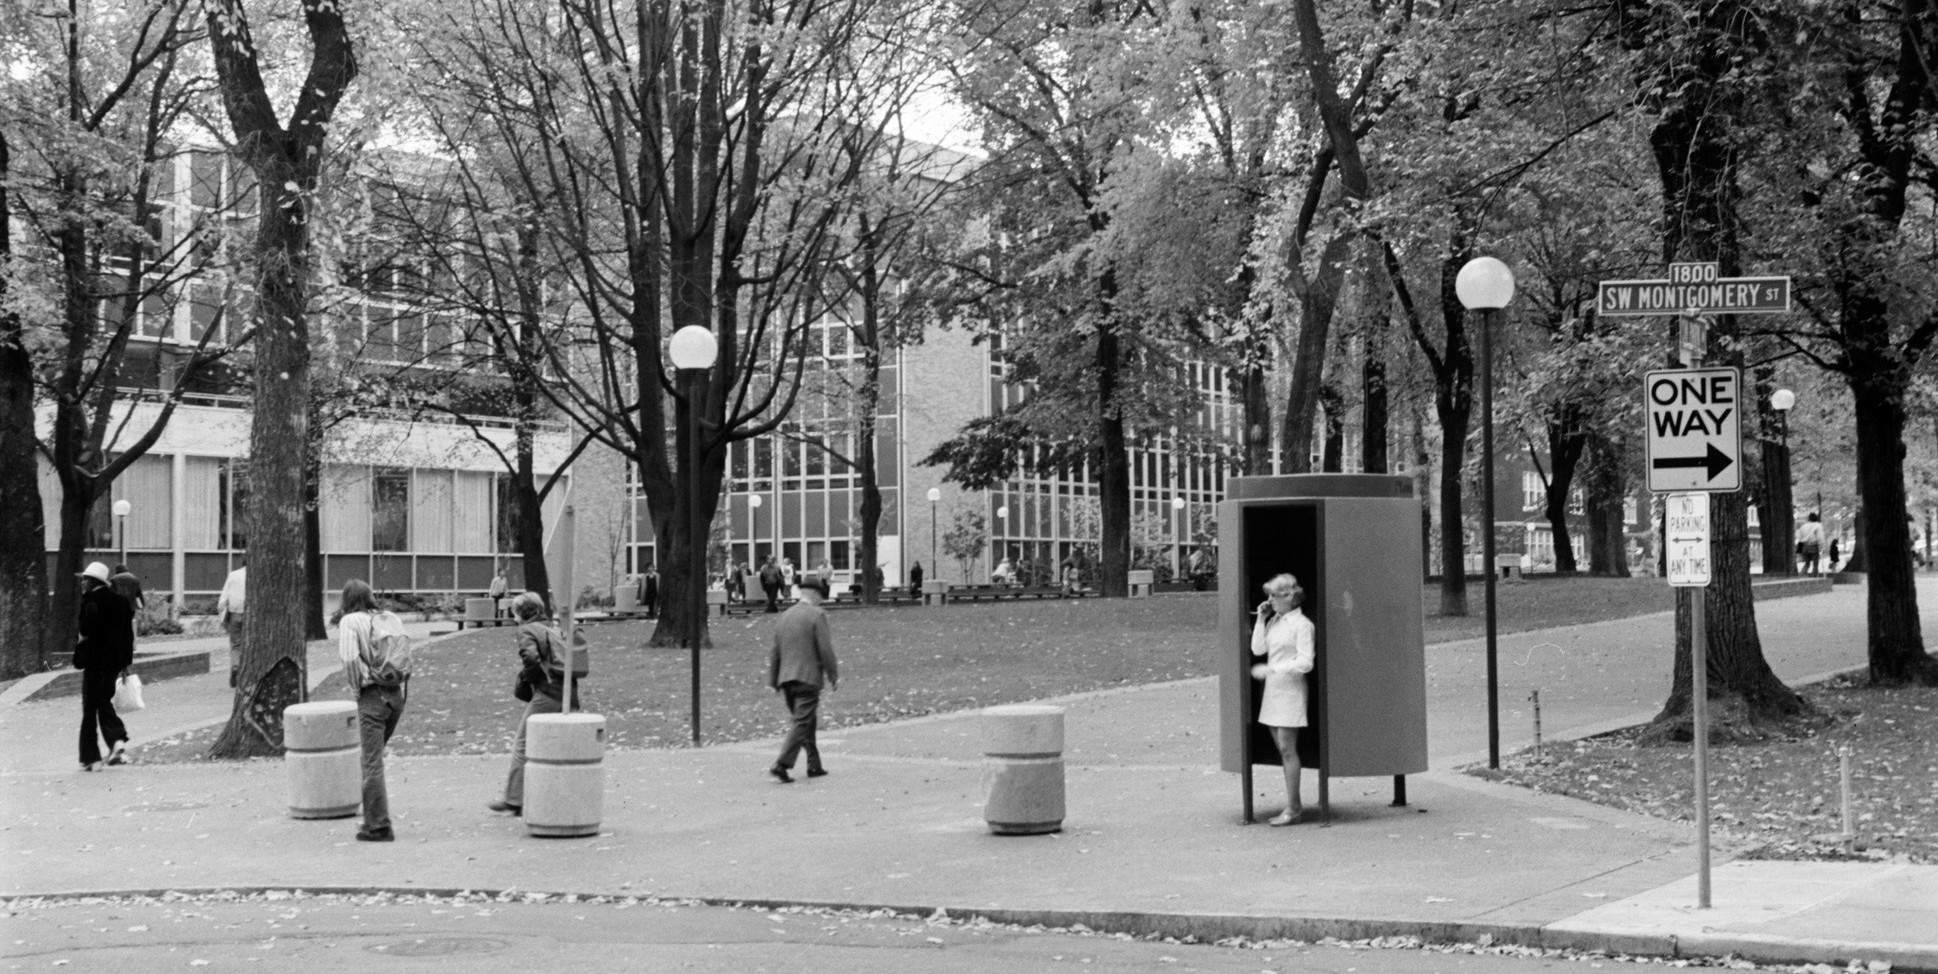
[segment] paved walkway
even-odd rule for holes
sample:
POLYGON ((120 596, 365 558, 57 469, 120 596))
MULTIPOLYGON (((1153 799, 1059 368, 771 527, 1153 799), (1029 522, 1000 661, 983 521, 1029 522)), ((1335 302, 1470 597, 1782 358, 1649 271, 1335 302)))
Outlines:
MULTIPOLYGON (((281 762, 135 767, 88 775, 72 770, 73 701, 24 704, 0 710, 0 896, 225 887, 529 890, 894 908, 1177 936, 1411 936, 1668 954, 1726 954, 1779 962, 1887 960, 1901 970, 1938 970, 1938 866, 1740 862, 1718 849, 1712 910, 1695 910, 1693 836, 1690 827, 1479 781, 1453 770, 1486 754, 1481 649, 1477 640, 1432 647, 1429 700, 1433 771, 1409 779, 1410 807, 1390 808, 1388 779, 1335 779, 1333 825, 1283 829, 1240 825, 1237 776, 1217 772, 1215 682, 1195 680, 1067 697, 1068 820, 1057 836, 992 837, 980 819, 981 775, 975 714, 946 715, 824 734, 830 777, 781 787, 763 775, 774 742, 607 754, 603 833, 587 840, 531 839, 518 820, 485 812, 505 769, 503 756, 392 759, 389 778, 400 841, 387 847, 352 842, 353 821, 297 821, 286 816, 281 762)), ((1526 693, 1539 687, 1549 739, 1645 720, 1666 693, 1672 621, 1667 614, 1504 637, 1501 643, 1504 744, 1510 751, 1532 740, 1526 693)), ((1767 657, 1786 680, 1861 666, 1862 593, 1845 590, 1757 605, 1767 657)), ((226 717, 228 689, 217 674, 159 683, 134 728, 146 740, 226 717)), ((1938 624, 1938 583, 1920 590, 1928 626, 1938 624)), ((1260 810, 1276 811, 1272 775, 1259 775, 1260 810)))

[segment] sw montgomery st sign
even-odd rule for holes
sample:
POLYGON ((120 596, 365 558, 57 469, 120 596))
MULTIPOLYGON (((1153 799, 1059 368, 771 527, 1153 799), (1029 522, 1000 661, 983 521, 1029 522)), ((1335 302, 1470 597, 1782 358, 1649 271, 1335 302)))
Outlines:
POLYGON ((1691 313, 1780 313, 1791 311, 1791 282, 1788 276, 1719 278, 1704 281, 1682 282, 1668 280, 1619 280, 1598 282, 1597 313, 1603 316, 1634 316, 1691 313))

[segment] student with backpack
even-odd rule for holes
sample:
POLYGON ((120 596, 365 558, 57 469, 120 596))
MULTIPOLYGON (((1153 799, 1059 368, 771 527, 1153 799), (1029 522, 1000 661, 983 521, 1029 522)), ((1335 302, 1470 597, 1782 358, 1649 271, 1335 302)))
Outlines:
POLYGON ((411 641, 399 617, 379 606, 368 583, 354 578, 343 587, 339 628, 339 653, 345 676, 357 700, 361 743, 363 824, 355 835, 358 841, 383 842, 394 841, 384 774, 384 751, 399 722, 406 702, 411 663, 411 641))
MULTIPOLYGON (((511 610, 519 625, 516 637, 521 667, 514 689, 515 698, 526 703, 515 733, 511 762, 502 798, 486 803, 492 811, 522 815, 525 768, 527 762, 527 723, 534 714, 563 713, 564 684, 563 659, 568 649, 565 637, 548 622, 544 600, 535 592, 525 592, 514 599, 511 610)), ((579 707, 579 692, 575 684, 572 703, 575 710, 579 707)))

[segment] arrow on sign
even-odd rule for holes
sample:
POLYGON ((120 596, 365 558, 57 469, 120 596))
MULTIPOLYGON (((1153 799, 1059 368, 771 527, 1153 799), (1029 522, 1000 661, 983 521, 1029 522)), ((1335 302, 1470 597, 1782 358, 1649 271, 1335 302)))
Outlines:
POLYGON ((1705 456, 1671 457, 1657 458, 1652 461, 1652 468, 1657 469, 1690 468, 1706 468, 1708 480, 1713 480, 1732 464, 1732 458, 1718 449, 1712 444, 1707 444, 1705 456))

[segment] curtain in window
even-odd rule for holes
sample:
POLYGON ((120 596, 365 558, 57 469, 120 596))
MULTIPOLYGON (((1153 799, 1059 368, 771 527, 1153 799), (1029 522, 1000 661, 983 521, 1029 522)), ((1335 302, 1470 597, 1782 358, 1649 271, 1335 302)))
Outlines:
POLYGON ((374 551, 401 552, 410 550, 410 520, 411 472, 409 468, 387 467, 376 469, 373 474, 371 496, 371 546, 374 551))
POLYGON ((114 498, 129 500, 132 509, 125 520, 125 546, 130 549, 168 549, 172 547, 172 459, 168 457, 144 456, 135 461, 117 480, 114 486, 114 498))
POLYGON ((370 551, 370 492, 369 469, 362 466, 340 465, 325 465, 320 490, 320 525, 321 547, 324 552, 361 553, 370 551))
MULTIPOLYGON (((543 535, 549 550, 556 529, 560 522, 565 507, 570 501, 570 492, 571 482, 569 477, 561 477, 547 494, 541 504, 541 514, 543 522, 543 535)), ((548 475, 540 474, 535 477, 537 484, 542 487, 548 475)))
POLYGON ((452 553, 452 470, 418 469, 415 473, 411 500, 413 509, 410 521, 412 550, 421 553, 452 553))
POLYGON ((455 488, 452 502, 453 514, 453 550, 459 553, 489 553, 493 551, 492 524, 493 475, 489 473, 458 471, 455 476, 455 488))
POLYGON ((211 551, 220 549, 222 503, 221 458, 189 457, 186 461, 183 490, 184 504, 184 536, 181 540, 182 547, 189 551, 211 551))
POLYGON ((37 459, 39 490, 44 522, 44 550, 56 550, 59 544, 61 488, 58 478, 52 467, 43 456, 37 459))

